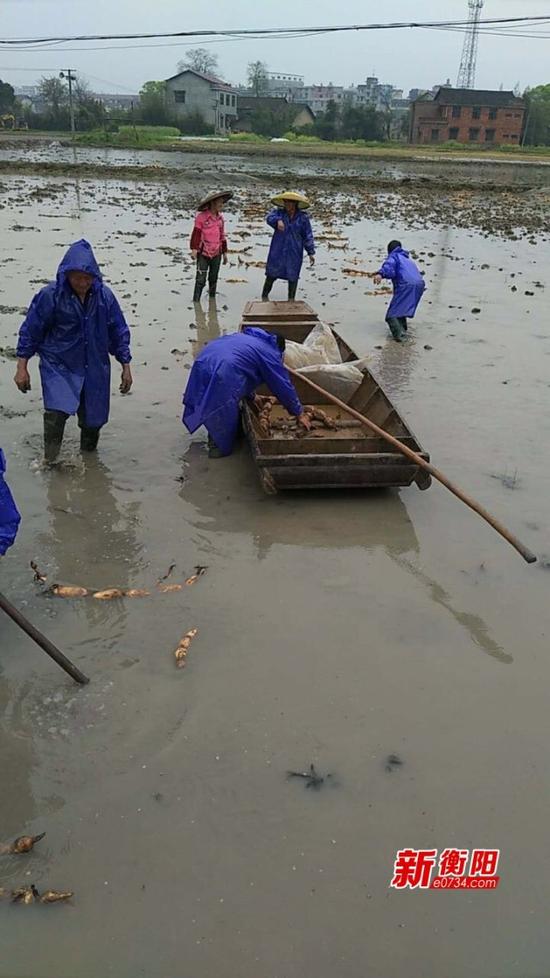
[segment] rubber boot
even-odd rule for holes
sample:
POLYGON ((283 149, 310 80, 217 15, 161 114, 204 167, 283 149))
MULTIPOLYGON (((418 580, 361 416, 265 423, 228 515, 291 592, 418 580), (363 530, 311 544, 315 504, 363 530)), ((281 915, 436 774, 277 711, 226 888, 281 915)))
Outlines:
POLYGON ((80 446, 82 452, 92 452, 97 449, 100 433, 100 428, 93 428, 81 427, 80 446))
POLYGON ((201 297, 204 286, 200 286, 197 284, 195 284, 193 296, 193 302, 196 303, 200 302, 201 297))
POLYGON ((44 454, 45 460, 49 463, 55 462, 58 456, 62 444, 67 415, 62 412, 53 410, 45 410, 44 415, 44 454))
POLYGON ((395 317, 388 317, 386 321, 389 328, 395 341, 401 343, 405 335, 399 318, 395 317))

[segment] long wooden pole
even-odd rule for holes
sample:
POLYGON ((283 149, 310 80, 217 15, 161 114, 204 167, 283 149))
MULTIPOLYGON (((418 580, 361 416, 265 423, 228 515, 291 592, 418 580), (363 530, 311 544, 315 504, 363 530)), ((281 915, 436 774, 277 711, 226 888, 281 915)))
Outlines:
POLYGON ((519 552, 526 562, 531 563, 536 562, 537 558, 527 547, 481 505, 452 482, 438 469, 396 438, 337 397, 329 393, 302 374, 291 368, 287 367, 289 374, 296 379, 301 381, 330 401, 388 442, 395 448, 424 470, 428 472, 458 498, 486 521, 490 525, 519 552))
POLYGON ((89 683, 89 678, 84 674, 45 636, 21 614, 18 609, 13 606, 4 595, 0 593, 0 608, 28 635, 67 673, 78 683, 83 685, 89 683))

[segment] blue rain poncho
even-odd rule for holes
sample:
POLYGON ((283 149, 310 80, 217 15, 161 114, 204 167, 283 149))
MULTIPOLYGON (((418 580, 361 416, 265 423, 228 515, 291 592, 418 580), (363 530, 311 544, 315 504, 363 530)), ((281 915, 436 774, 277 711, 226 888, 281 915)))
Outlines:
POLYGON ((130 363, 130 332, 117 300, 111 290, 104 283, 90 244, 83 239, 70 246, 59 266, 55 283, 48 284, 35 295, 20 330, 16 356, 27 359, 39 354, 44 407, 71 415, 76 413, 82 396, 85 410, 85 425, 91 428, 101 428, 108 421, 110 396, 110 353, 122 364, 130 363), (71 288, 66 277, 69 271, 82 271, 93 275, 94 281, 83 304, 71 288))
POLYGON ((240 400, 251 396, 260 385, 265 384, 291 415, 300 415, 303 409, 283 363, 283 356, 277 345, 276 337, 259 328, 247 327, 241 332, 222 336, 206 345, 194 362, 183 398, 184 405, 183 422, 191 434, 203 424, 219 450, 226 456, 231 453, 238 429, 240 400))
POLYGON ((16 537, 21 518, 11 492, 4 480, 4 474, 6 470, 6 463, 4 453, 0 447, 0 556, 4 556, 8 548, 12 546, 16 537))
POLYGON ((386 318, 395 317, 413 318, 425 288, 425 282, 416 264, 409 256, 409 252, 400 247, 394 249, 385 260, 378 272, 382 278, 390 279, 393 284, 394 294, 386 314, 386 318))
POLYGON ((307 214, 302 210, 298 210, 292 221, 284 208, 275 208, 269 214, 266 219, 268 225, 275 229, 268 255, 266 267, 266 276, 275 279, 282 279, 293 282, 299 279, 303 258, 304 249, 310 256, 315 254, 314 240, 310 220, 307 214), (277 223, 281 219, 285 225, 285 232, 277 230, 277 223))

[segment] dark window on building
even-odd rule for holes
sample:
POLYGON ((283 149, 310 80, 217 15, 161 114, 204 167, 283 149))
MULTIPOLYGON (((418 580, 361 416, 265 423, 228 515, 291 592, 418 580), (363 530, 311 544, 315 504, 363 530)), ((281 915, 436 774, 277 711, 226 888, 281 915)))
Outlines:
POLYGON ((479 107, 473 107, 472 110, 472 119, 480 119, 481 117, 481 108, 479 107))
POLYGON ((224 92, 220 93, 220 105, 224 105, 224 92))
POLYGON ((232 100, 232 107, 235 107, 236 105, 236 96, 234 95, 233 94, 231 98, 232 100))
POLYGON ((225 118, 223 114, 220 114, 219 119, 219 124, 220 128, 225 128, 225 118))
POLYGON ((511 118, 513 117, 513 113, 509 112, 505 113, 505 114, 507 118, 511 118))
POLYGON ((479 132, 481 131, 477 128, 470 128, 469 131, 469 140, 472 141, 477 141, 479 137, 479 132))
POLYGON ((488 142, 493 142, 495 137, 495 130, 493 129, 486 129, 485 132, 485 141, 488 142))
POLYGON ((431 142, 435 142, 439 141, 439 130, 437 129, 432 129, 431 132, 431 142))
POLYGON ((514 140, 518 140, 518 134, 515 134, 515 133, 511 135, 511 139, 514 140))
POLYGON ((496 108, 491 108, 489 111, 489 119, 492 120, 496 120, 498 111, 496 108))
POLYGON ((176 103, 185 103, 186 99, 186 90, 174 90, 174 98, 176 103))
POLYGON ((452 118, 460 118, 461 116, 461 106, 456 106, 456 105, 452 107, 452 118))
POLYGON ((521 118, 521 113, 514 113, 514 118, 521 118))
POLYGON ((449 139, 452 140, 458 140, 459 134, 459 128, 457 127, 451 127, 449 130, 449 139))

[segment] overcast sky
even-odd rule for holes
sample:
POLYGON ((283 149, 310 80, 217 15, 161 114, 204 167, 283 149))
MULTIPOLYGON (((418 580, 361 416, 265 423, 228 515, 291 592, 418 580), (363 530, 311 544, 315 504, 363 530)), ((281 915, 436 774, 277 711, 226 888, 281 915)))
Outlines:
MULTIPOLYGON (((70 0, 1 0, 0 37, 5 38, 56 35, 191 30, 214 28, 297 27, 403 20, 460 19, 467 16, 467 0, 395 0, 385 4, 372 0, 218 0, 200 3, 195 0, 70 0)), ((245 80, 247 62, 259 59, 266 62, 270 70, 304 75, 306 84, 322 83, 347 84, 362 82, 370 73, 408 92, 411 87, 430 87, 449 79, 455 85, 463 39, 463 34, 428 30, 365 32, 285 40, 235 40, 196 43, 219 55, 219 74, 235 84, 245 80)), ((166 78, 175 73, 177 60, 185 57, 189 45, 163 41, 135 42, 160 46, 133 49, 90 50, 83 42, 57 45, 55 50, 12 51, 0 50, 0 77, 15 85, 32 84, 42 76, 70 66, 83 73, 93 89, 106 92, 137 92, 145 80, 166 78)), ((480 36, 476 88, 514 87, 550 83, 550 39, 480 36)), ((550 14, 550 0, 485 0, 484 17, 550 14)), ((132 42, 110 42, 125 46, 132 42)))

